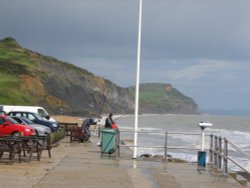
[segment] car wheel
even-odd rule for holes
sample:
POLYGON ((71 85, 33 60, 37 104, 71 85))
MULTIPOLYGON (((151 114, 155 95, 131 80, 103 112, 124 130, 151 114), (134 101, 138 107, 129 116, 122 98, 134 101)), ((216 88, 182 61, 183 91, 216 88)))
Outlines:
POLYGON ((19 132, 15 132, 11 135, 14 137, 18 137, 21 136, 21 133, 19 132))

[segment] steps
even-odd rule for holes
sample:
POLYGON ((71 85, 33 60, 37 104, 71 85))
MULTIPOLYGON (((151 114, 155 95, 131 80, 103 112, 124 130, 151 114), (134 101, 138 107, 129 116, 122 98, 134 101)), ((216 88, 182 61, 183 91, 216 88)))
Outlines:
POLYGON ((227 174, 230 175, 232 177, 238 182, 245 187, 250 188, 250 177, 248 173, 244 172, 231 172, 227 174))

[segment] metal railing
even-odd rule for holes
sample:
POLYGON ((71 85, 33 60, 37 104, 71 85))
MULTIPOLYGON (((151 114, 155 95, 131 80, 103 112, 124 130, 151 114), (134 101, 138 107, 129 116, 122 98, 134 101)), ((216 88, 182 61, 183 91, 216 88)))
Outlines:
POLYGON ((121 144, 120 139, 120 134, 123 133, 134 133, 134 131, 129 131, 123 130, 117 132, 117 148, 118 152, 116 154, 117 157, 120 157, 120 148, 124 147, 131 148, 137 147, 140 148, 160 149, 163 149, 163 158, 166 160, 168 157, 168 151, 171 150, 194 150, 198 151, 200 149, 198 148, 191 147, 177 146, 170 146, 169 143, 169 136, 172 135, 178 135, 195 136, 199 136, 201 135, 197 133, 171 132, 167 132, 162 133, 162 131, 137 131, 138 134, 156 134, 164 136, 164 143, 161 145, 152 145, 148 146, 144 145, 130 145, 126 143, 127 144, 121 144))
POLYGON ((231 147, 240 155, 248 160, 250 160, 250 155, 243 151, 241 149, 226 138, 218 137, 220 136, 210 135, 210 141, 209 158, 209 162, 214 165, 225 174, 229 173, 228 172, 228 162, 230 161, 235 165, 250 175, 250 172, 238 162, 236 160, 229 156, 229 149, 227 148, 231 147))
MULTIPOLYGON (((204 149, 209 151, 209 163, 216 166, 216 167, 225 174, 229 173, 228 172, 228 162, 230 161, 237 166, 247 173, 250 174, 250 172, 233 158, 234 157, 229 156, 229 149, 227 148, 231 147, 239 154, 244 157, 248 160, 250 160, 250 155, 249 155, 243 151, 237 146, 230 141, 228 139, 213 135, 206 135, 206 137, 210 137, 209 142, 210 142, 209 147, 210 148, 204 149)), ((198 136, 202 135, 197 133, 175 132, 167 132, 163 133, 159 131, 137 131, 139 135, 140 134, 158 134, 164 136, 164 143, 161 145, 156 146, 136 145, 123 144, 121 143, 120 134, 125 133, 134 133, 134 131, 127 131, 123 130, 121 131, 117 131, 116 134, 116 157, 120 158, 120 149, 123 147, 131 148, 136 147, 140 148, 163 149, 163 154, 164 152, 163 158, 166 160, 168 157, 168 151, 171 150, 200 150, 200 148, 188 147, 184 147, 170 146, 169 141, 169 136, 172 135, 183 135, 194 136, 198 136)))

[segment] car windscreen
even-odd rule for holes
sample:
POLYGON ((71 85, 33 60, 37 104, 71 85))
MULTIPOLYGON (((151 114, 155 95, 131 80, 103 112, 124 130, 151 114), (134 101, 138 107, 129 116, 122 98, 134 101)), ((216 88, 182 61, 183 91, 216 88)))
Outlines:
POLYGON ((19 124, 16 120, 10 117, 7 117, 5 118, 13 124, 19 124))
POLYGON ((37 118, 37 119, 42 120, 44 119, 37 114, 35 113, 31 114, 37 118))
POLYGON ((27 124, 33 124, 33 122, 27 118, 25 117, 19 117, 27 124))
POLYGON ((22 124, 24 122, 18 117, 13 117, 13 116, 11 117, 19 123, 22 124))

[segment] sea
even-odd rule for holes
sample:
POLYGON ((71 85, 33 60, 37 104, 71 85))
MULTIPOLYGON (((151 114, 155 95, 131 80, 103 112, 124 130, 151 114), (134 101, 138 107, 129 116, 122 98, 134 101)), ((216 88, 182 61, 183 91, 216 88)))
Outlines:
MULTIPOLYGON (((250 156, 250 116, 219 116, 203 114, 205 115, 186 115, 164 114, 159 115, 157 114, 148 114, 146 115, 139 115, 138 120, 138 131, 139 131, 137 145, 142 147, 138 147, 137 151, 137 155, 140 156, 144 154, 159 155, 164 155, 164 149, 156 146, 164 146, 166 140, 165 138, 166 132, 168 133, 167 142, 168 147, 173 148, 168 150, 166 154, 170 154, 172 157, 182 159, 191 162, 197 162, 197 158, 198 152, 201 148, 201 129, 199 125, 200 122, 207 122, 212 123, 213 126, 205 129, 205 151, 207 151, 206 160, 209 160, 208 150, 210 145, 210 134, 226 138, 250 156)), ((123 115, 114 117, 114 119, 121 131, 121 139, 128 140, 133 140, 134 136, 134 115, 122 116, 123 115)), ((237 152, 231 147, 229 147, 229 156, 235 160, 249 171, 250 171, 250 161, 237 152)), ((233 170, 239 170, 239 168, 232 163, 229 162, 229 168, 233 170)))

